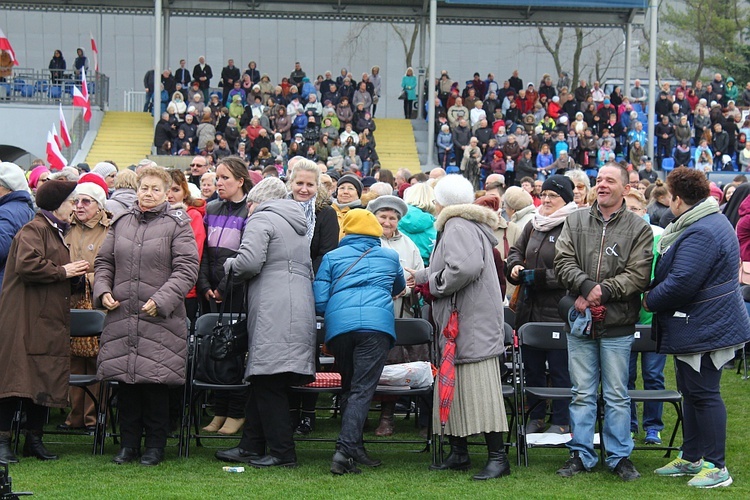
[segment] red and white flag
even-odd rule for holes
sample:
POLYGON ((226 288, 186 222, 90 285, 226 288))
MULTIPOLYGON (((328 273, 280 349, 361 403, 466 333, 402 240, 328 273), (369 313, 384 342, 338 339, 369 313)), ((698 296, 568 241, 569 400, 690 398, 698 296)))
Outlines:
POLYGON ((58 170, 62 170, 67 164, 67 160, 63 156, 58 145, 53 136, 52 131, 48 132, 46 149, 47 155, 47 161, 49 164, 51 169, 58 170))
POLYGON ((54 124, 54 122, 52 126, 52 131, 51 131, 57 145, 60 150, 62 149, 62 141, 60 137, 54 124))
POLYGON ((83 117, 86 122, 90 122, 92 115, 88 92, 85 72, 82 72, 82 87, 80 91, 74 84, 73 89, 73 96, 72 103, 74 107, 80 107, 84 108, 84 112, 83 117))
POLYGON ((94 38, 92 33, 90 33, 91 50, 92 50, 95 66, 95 71, 97 72, 99 71, 98 58, 98 50, 95 39, 94 38))
POLYGON ((0 28, 0 50, 7 52, 10 56, 10 58, 14 65, 18 66, 19 64, 12 47, 10 44, 9 40, 0 28))
POLYGON ((60 137, 62 141, 66 147, 70 147, 71 143, 72 143, 67 125, 62 108, 61 103, 59 109, 60 133, 60 137))

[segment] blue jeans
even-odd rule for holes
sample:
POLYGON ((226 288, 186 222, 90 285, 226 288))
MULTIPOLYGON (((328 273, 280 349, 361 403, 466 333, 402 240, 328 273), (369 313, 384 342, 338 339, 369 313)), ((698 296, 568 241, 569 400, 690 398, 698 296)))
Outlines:
POLYGON ((335 357, 342 379, 342 391, 340 397, 340 405, 342 414, 341 429, 337 442, 337 449, 349 457, 353 457, 364 450, 363 443, 363 429, 376 388, 392 343, 392 336, 378 332, 351 332, 335 336, 327 345, 335 357))
MULTIPOLYGON (((665 385, 664 370, 667 356, 665 355, 651 352, 643 352, 641 355, 641 372, 644 390, 665 390, 665 385)), ((665 428, 662 420, 663 408, 663 403, 656 403, 651 402, 643 404, 643 430, 653 429, 659 432, 665 428)), ((628 389, 635 389, 635 385, 637 378, 637 363, 638 353, 631 353, 630 357, 628 389)), ((630 430, 633 432, 638 432, 638 419, 636 403, 632 401, 631 406, 631 419, 630 430)))
POLYGON ((570 419, 572 438, 567 445, 571 452, 578 452, 584 466, 589 470, 595 466, 598 459, 593 443, 597 411, 597 391, 601 377, 604 406, 604 422, 602 435, 603 443, 607 453, 606 464, 612 470, 622 458, 628 458, 633 448, 633 441, 630 436, 630 400, 627 390, 629 355, 634 336, 615 337, 593 340, 589 337, 579 337, 568 334, 568 348, 569 368, 573 397, 570 404, 570 419))

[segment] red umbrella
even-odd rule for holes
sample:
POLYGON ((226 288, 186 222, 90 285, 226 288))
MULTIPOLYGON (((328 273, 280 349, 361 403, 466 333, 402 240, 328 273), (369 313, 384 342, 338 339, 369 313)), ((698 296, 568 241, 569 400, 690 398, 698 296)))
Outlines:
POLYGON ((455 359, 456 344, 455 340, 459 332, 458 323, 458 312, 454 305, 450 318, 442 333, 447 340, 443 353, 438 373, 439 412, 441 427, 441 434, 444 434, 444 429, 449 417, 452 404, 454 398, 455 382, 455 367, 454 363, 455 359))

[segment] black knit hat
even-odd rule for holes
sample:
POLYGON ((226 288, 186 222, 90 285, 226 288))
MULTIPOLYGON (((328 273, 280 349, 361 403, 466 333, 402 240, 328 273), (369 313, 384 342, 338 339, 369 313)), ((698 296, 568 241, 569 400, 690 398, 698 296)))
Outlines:
POLYGON ((552 175, 546 179, 542 186, 542 192, 547 191, 552 191, 558 194, 562 197, 566 204, 572 202, 574 197, 573 190, 574 186, 571 180, 567 177, 563 175, 552 175))
POLYGON ((77 182, 58 180, 52 180, 43 183, 37 190, 35 200, 38 207, 45 210, 53 211, 59 208, 62 204, 73 192, 77 185, 77 182))
POLYGON ((347 183, 352 184, 355 188, 358 194, 358 198, 362 196, 363 187, 362 183, 358 177, 352 174, 348 174, 343 176, 338 180, 337 187, 343 184, 347 183))

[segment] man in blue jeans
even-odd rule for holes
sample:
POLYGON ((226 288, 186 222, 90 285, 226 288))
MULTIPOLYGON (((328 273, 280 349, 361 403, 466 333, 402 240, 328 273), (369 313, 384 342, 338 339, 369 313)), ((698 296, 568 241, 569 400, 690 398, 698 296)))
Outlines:
POLYGON ((599 170, 595 186, 596 200, 589 210, 580 210, 568 216, 557 242, 554 266, 559 280, 575 300, 573 307, 584 319, 574 323, 568 336, 569 369, 573 395, 570 405, 570 419, 572 438, 567 445, 572 455, 556 474, 566 477, 589 471, 597 464, 598 458, 593 444, 597 411, 597 392, 601 381, 604 404, 604 423, 602 435, 607 467, 625 481, 636 480, 641 476, 628 458, 634 446, 630 434, 630 400, 627 390, 630 350, 640 309, 640 296, 649 283, 653 253, 653 234, 645 220, 627 209, 624 198, 630 189, 628 172, 617 163, 607 163, 599 170))
POLYGON ((354 209, 349 211, 343 221, 342 229, 345 235, 338 248, 327 253, 323 258, 313 285, 317 314, 325 314, 326 344, 335 357, 342 379, 340 401, 342 416, 341 428, 330 471, 337 475, 361 472, 355 464, 377 467, 382 462, 371 458, 366 454, 363 444, 363 427, 388 353, 395 341, 395 321, 393 298, 404 294, 406 283, 397 251, 381 247, 382 226, 371 212, 363 209, 354 209))

